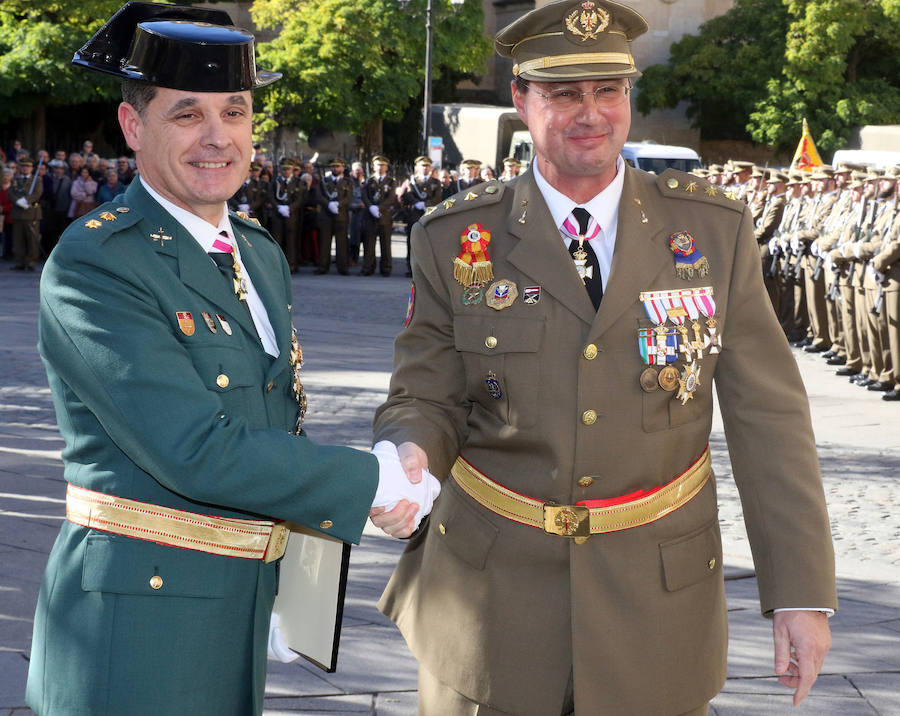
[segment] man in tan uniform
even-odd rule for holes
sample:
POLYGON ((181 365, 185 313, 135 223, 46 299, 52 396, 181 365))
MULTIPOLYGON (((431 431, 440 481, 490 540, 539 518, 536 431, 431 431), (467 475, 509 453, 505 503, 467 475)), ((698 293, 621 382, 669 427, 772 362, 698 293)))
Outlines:
MULTIPOLYGON (((375 438, 394 442, 412 479, 425 465, 445 483, 428 523, 411 540, 379 605, 399 626, 420 663, 420 714, 627 715, 703 714, 725 680, 727 624, 716 496, 707 454, 715 378, 756 561, 763 614, 774 617, 775 668, 800 703, 813 682, 831 642, 825 612, 836 607, 832 547, 807 402, 796 366, 763 287, 749 210, 697 177, 670 170, 658 177, 626 166, 620 155, 630 124, 631 40, 647 30, 646 20, 628 7, 603 0, 563 0, 531 11, 498 34, 495 47, 514 61, 514 105, 533 136, 536 156, 528 172, 508 183, 488 182, 445 201, 415 227, 412 238, 414 283, 405 329, 396 342, 396 365, 388 400, 375 415, 375 438)), ((394 535, 408 535, 403 506, 372 519, 394 535)))

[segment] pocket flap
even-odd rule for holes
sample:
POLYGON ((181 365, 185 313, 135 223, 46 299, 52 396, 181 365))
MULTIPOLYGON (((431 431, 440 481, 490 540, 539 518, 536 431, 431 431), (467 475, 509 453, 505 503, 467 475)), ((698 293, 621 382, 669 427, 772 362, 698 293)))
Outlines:
POLYGON ((84 554, 82 588, 87 591, 149 596, 166 596, 220 598, 225 594, 226 574, 230 557, 209 554, 116 535, 95 533, 88 536, 84 554))
POLYGON ((431 538, 442 543, 461 560, 478 570, 484 569, 488 554, 499 532, 498 528, 477 511, 481 508, 473 504, 468 496, 461 492, 459 487, 451 479, 444 483, 446 489, 438 501, 444 500, 445 508, 438 511, 440 515, 432 514, 429 529, 431 538))
POLYGON ((544 323, 543 319, 525 318, 517 318, 509 316, 455 316, 454 321, 454 334, 456 350, 466 352, 488 355, 523 352, 536 352, 540 347, 544 330, 544 323))
POLYGON ((675 591, 696 583, 720 571, 722 558, 721 551, 721 540, 718 521, 716 520, 701 529, 659 545, 663 568, 666 588, 669 591, 675 591))

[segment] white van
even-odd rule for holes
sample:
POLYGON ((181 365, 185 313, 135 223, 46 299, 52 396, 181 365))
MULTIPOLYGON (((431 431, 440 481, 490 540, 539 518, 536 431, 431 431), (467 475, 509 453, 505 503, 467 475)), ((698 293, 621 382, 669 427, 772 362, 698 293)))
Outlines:
POLYGON ((880 168, 885 168, 900 164, 900 151, 880 150, 871 150, 839 150, 835 152, 832 158, 832 166, 837 167, 840 162, 847 162, 871 165, 880 168))
MULTIPOLYGON (((623 159, 633 167, 659 174, 670 168, 688 172, 701 166, 700 156, 693 150, 686 147, 658 144, 651 141, 626 142, 622 151, 623 159)), ((509 155, 527 163, 533 158, 534 150, 531 136, 528 130, 513 131, 509 147, 509 155)))
POLYGON ((633 167, 658 174, 662 173, 669 168, 689 172, 701 166, 700 158, 696 151, 687 147, 657 144, 651 141, 644 141, 640 142, 626 142, 622 151, 622 155, 625 161, 633 167))

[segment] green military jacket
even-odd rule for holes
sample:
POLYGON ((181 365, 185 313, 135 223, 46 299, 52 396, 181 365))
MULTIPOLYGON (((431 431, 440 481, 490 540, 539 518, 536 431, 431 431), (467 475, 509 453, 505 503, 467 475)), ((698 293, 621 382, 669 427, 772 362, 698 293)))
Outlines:
MULTIPOLYGON (((42 271, 38 348, 45 363, 65 448, 62 454, 67 482, 111 495, 199 513, 253 519, 291 520, 351 543, 359 540, 377 483, 377 462, 373 456, 348 448, 317 445, 303 435, 292 434, 298 407, 291 384, 291 286, 284 256, 269 235, 256 224, 230 215, 243 262, 266 308, 281 353, 275 359, 264 352, 248 312, 199 243, 134 180, 124 195, 72 223, 42 271)), ((278 563, 214 555, 92 530, 65 521, 50 557, 37 608, 26 701, 40 715, 112 716, 171 713, 214 716, 262 713, 268 624, 278 582, 278 563)))

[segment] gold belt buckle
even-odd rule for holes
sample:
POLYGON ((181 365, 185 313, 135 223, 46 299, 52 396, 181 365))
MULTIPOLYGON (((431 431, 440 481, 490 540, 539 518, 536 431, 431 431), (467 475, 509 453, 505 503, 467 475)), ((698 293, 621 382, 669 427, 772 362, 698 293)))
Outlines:
POLYGON ((573 538, 585 538, 590 536, 590 511, 588 507, 576 505, 559 505, 547 503, 543 505, 544 531, 549 534, 573 538))
POLYGON ((279 559, 284 555, 290 533, 290 530, 284 522, 274 524, 263 559, 264 563, 269 563, 279 559))

